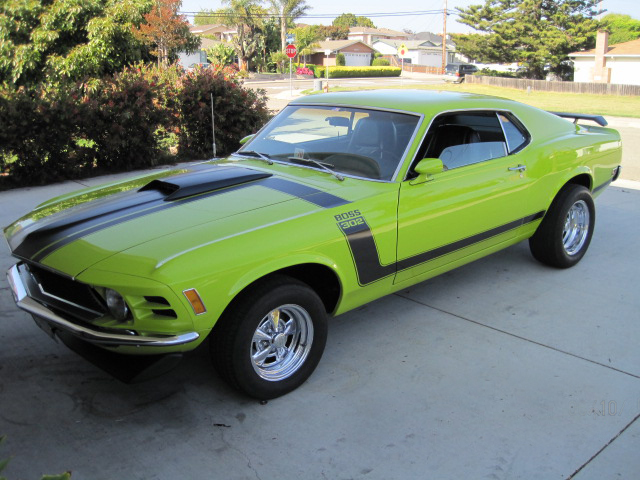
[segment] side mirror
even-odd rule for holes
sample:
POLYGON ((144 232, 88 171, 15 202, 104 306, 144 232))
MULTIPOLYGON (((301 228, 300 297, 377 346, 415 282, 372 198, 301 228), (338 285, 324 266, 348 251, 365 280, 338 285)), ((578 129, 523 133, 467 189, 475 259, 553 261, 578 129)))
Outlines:
POLYGON ((250 134, 241 139, 239 143, 241 144, 239 145, 243 145, 245 144, 255 136, 255 134, 250 134))
POLYGON ((437 158, 425 158, 420 160, 414 169, 418 176, 410 182, 413 185, 426 182, 432 180, 431 176, 440 173, 445 170, 442 161, 437 158))

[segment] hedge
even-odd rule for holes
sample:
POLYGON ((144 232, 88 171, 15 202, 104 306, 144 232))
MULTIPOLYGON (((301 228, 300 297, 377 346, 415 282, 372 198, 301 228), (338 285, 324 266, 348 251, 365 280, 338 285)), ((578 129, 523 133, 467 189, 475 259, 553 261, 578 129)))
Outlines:
POLYGON ((161 163, 212 158, 211 111, 211 92, 213 94, 216 123, 216 142, 218 155, 228 154, 239 147, 239 140, 260 128, 269 119, 266 92, 245 88, 231 69, 196 69, 185 74, 179 66, 162 69, 146 66, 139 66, 99 80, 69 85, 54 89, 0 91, 0 189, 15 186, 42 184, 65 179, 85 177, 100 173, 146 168, 161 163))
MULTIPOLYGON (((401 76, 401 68, 388 66, 372 66, 350 67, 331 66, 329 69, 329 78, 367 77, 384 77, 401 76)), ((326 78, 326 67, 322 66, 318 66, 316 69, 316 76, 319 78, 326 78)))

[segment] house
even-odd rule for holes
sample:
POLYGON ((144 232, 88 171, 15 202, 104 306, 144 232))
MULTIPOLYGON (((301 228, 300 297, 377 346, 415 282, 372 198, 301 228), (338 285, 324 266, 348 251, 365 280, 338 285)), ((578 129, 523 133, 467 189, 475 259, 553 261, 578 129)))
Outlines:
POLYGON ((187 68, 194 64, 201 64, 208 63, 206 52, 209 48, 221 43, 220 41, 204 37, 201 37, 201 44, 200 49, 196 52, 189 54, 181 51, 178 55, 178 63, 185 68, 187 68))
POLYGON ((350 27, 348 35, 348 39, 354 41, 360 41, 371 46, 375 41, 383 39, 402 40, 406 40, 408 35, 407 33, 383 28, 377 28, 361 27, 355 26, 357 27, 350 27))
POLYGON ((328 40, 319 42, 318 47, 314 49, 314 53, 310 57, 309 63, 320 65, 325 65, 336 66, 336 57, 338 53, 342 53, 345 58, 345 66, 369 66, 373 58, 374 50, 371 46, 367 45, 361 41, 353 40, 328 40), (326 55, 326 51, 330 52, 329 56, 326 55))
MULTIPOLYGON (((407 40, 403 41, 397 40, 378 40, 372 45, 375 50, 387 57, 397 55, 398 49, 401 45, 405 45, 408 51, 404 61, 409 63, 434 67, 442 67, 442 45, 436 45, 432 42, 428 40, 407 40)), ((445 63, 452 63, 455 53, 455 45, 447 43, 446 47, 447 51, 447 58, 445 63)))
POLYGON ((230 27, 219 24, 211 24, 209 25, 193 25, 189 27, 191 33, 201 37, 208 37, 217 39, 218 41, 227 42, 231 42, 233 38, 237 33, 236 27, 230 27))
POLYGON ((608 33, 600 30, 597 35, 596 48, 586 51, 569 53, 569 57, 574 61, 574 82, 586 82, 640 85, 640 39, 608 46, 608 33))
MULTIPOLYGON (((422 44, 426 46, 430 44, 436 47, 442 48, 442 35, 426 31, 422 31, 408 36, 407 40, 420 40, 428 43, 422 44)), ((449 58, 448 63, 469 63, 470 59, 464 56, 459 52, 457 51, 455 43, 448 34, 446 38, 447 51, 455 52, 453 58, 449 58)))

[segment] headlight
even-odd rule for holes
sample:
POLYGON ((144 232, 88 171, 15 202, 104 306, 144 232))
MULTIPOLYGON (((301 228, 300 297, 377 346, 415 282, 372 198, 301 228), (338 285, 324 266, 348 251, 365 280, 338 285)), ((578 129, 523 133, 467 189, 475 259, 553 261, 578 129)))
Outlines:
POLYGON ((112 316, 118 320, 122 321, 126 319, 129 313, 129 309, 123 297, 119 293, 112 289, 107 288, 105 292, 106 301, 108 309, 112 316))

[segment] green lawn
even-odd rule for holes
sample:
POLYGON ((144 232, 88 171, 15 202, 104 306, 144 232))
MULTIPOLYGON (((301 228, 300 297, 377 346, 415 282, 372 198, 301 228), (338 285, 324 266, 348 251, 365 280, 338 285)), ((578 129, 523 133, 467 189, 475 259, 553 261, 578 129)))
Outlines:
MULTIPOLYGON (((623 117, 635 117, 640 118, 640 96, 593 95, 549 92, 539 92, 533 91, 529 94, 522 90, 484 85, 444 83, 433 85, 419 85, 413 84, 403 87, 395 87, 398 88, 455 91, 484 94, 508 98, 546 110, 605 115, 623 117)), ((330 91, 339 91, 372 89, 371 87, 351 88, 343 88, 339 86, 339 79, 335 79, 330 91)))

